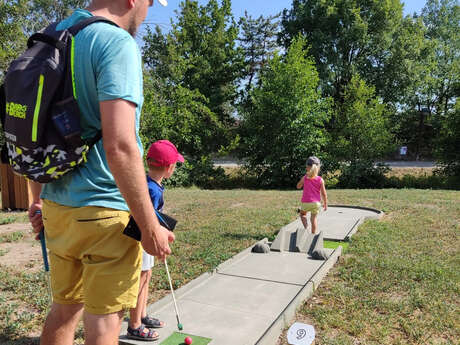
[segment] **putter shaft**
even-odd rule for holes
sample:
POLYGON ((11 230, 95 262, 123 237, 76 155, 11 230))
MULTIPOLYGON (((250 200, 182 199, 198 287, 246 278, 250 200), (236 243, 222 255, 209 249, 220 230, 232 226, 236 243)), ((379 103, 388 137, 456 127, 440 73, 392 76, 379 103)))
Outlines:
MULTIPOLYGON (((44 227, 43 227, 39 234, 39 238, 41 245, 43 261, 44 265, 45 277, 47 284, 47 289, 49 301, 50 306, 52 303, 52 294, 50 277, 49 266, 47 251, 44 231, 45 231, 44 227)), ((37 210, 34 214, 41 214, 41 210, 37 210)))
POLYGON ((164 262, 167 274, 170 287, 174 304, 175 312, 178 325, 181 324, 179 317, 179 314, 177 305, 174 292, 170 275, 168 267, 166 257, 164 261, 164 262))

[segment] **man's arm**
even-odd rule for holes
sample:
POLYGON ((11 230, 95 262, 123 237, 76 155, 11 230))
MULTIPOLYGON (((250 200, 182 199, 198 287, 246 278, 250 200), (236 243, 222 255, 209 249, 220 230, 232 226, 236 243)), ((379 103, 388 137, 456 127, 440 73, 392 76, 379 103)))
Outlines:
POLYGON ((142 246, 146 252, 157 257, 162 260, 171 253, 168 243, 174 241, 174 234, 159 224, 158 220, 154 214, 154 210, 149 195, 142 158, 137 145, 135 130, 135 104, 121 99, 100 102, 100 107, 104 149, 109 167, 115 179, 116 183, 140 229, 142 234, 142 246))

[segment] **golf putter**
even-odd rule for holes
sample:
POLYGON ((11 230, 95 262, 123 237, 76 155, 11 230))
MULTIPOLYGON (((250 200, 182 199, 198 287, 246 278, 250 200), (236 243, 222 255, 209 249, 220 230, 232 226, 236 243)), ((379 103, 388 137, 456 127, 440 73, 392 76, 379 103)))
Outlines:
MULTIPOLYGON (((44 266, 45 274, 45 278, 47 282, 47 287, 49 302, 50 306, 52 303, 52 294, 50 278, 49 265, 47 252, 46 245, 44 230, 44 226, 39 234, 40 243, 41 243, 42 254, 44 266)), ((41 214, 41 210, 37 210, 34 214, 41 214)))
POLYGON ((178 309, 176 301, 174 292, 170 275, 168 267, 166 257, 164 261, 164 262, 168 278, 171 291, 174 304, 175 311, 177 323, 177 326, 179 330, 183 330, 183 326, 180 321, 179 316, 178 309))

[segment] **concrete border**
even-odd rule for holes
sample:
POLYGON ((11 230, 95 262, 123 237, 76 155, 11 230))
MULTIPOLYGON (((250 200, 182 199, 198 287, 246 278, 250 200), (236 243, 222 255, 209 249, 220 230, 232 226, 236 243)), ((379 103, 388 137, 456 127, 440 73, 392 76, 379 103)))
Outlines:
POLYGON ((307 299, 311 297, 319 285, 322 280, 337 261, 342 252, 342 246, 339 246, 333 251, 331 255, 318 269, 310 279, 279 315, 254 345, 276 345, 280 334, 289 324, 295 316, 297 308, 307 299))
MULTIPOLYGON (((384 212, 380 210, 368 207, 358 206, 349 205, 331 204, 332 205, 328 205, 328 207, 338 207, 349 208, 360 209, 375 212, 376 214, 375 218, 376 217, 378 217, 379 220, 384 214, 384 212)), ((371 219, 375 217, 371 216, 367 216, 363 218, 366 219, 371 219)))

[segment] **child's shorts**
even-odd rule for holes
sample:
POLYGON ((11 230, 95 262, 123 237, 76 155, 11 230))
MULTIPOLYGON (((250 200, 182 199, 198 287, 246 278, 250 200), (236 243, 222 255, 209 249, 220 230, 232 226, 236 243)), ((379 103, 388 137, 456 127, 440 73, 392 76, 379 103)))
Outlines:
POLYGON ((124 235, 123 231, 129 220, 129 212, 107 208, 90 206, 84 207, 70 207, 57 204, 48 200, 43 201, 43 219, 47 244, 49 250, 51 281, 54 302, 61 304, 84 304, 85 311, 97 315, 113 313, 136 306, 139 287, 142 248, 139 242, 124 235))
POLYGON ((143 250, 142 259, 142 264, 141 271, 146 271, 152 269, 152 268, 154 265, 154 256, 151 255, 145 252, 145 250, 143 250))
POLYGON ((305 215, 308 213, 306 212, 311 212, 313 214, 318 214, 320 210, 321 206, 320 202, 311 202, 307 203, 301 203, 301 212, 300 210, 301 215, 305 215))

